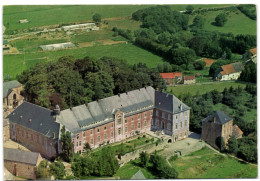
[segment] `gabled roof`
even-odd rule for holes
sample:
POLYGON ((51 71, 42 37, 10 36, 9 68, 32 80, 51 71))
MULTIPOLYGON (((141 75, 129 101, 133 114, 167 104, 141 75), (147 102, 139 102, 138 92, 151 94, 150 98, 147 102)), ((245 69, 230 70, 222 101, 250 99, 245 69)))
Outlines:
POLYGON ((145 180, 146 178, 143 174, 141 170, 139 168, 139 171, 134 174, 131 178, 131 179, 136 180, 145 180))
POLYGON ((16 88, 22 86, 22 84, 15 80, 11 81, 5 82, 3 84, 3 98, 5 98, 11 93, 11 89, 16 88))
POLYGON ((184 76, 183 79, 186 80, 194 80, 195 79, 195 75, 190 75, 192 76, 184 76))
POLYGON ((236 137, 234 138, 238 138, 243 135, 243 133, 241 129, 235 124, 235 126, 234 124, 232 128, 233 132, 232 130, 232 135, 236 137))
POLYGON ((41 153, 31 152, 30 152, 22 150, 16 149, 4 148, 4 160, 18 162, 32 165, 36 166, 37 164, 38 157, 40 154, 41 153))
POLYGON ((232 118, 231 118, 225 114, 221 111, 217 110, 219 111, 217 111, 213 114, 209 116, 202 120, 203 123, 203 121, 208 122, 214 122, 214 119, 216 124, 221 124, 221 125, 226 123, 232 120, 232 118))
POLYGON ((162 110, 173 113, 173 114, 181 112, 187 110, 191 109, 190 108, 182 102, 176 97, 173 95, 157 91, 155 91, 155 107, 161 110, 162 110))
POLYGON ((97 124, 104 124, 113 120, 113 114, 118 110, 123 111, 126 116, 132 115, 137 113, 141 111, 145 111, 147 109, 151 109, 154 105, 154 90, 151 86, 139 89, 113 96, 109 97, 96 101, 91 102, 86 105, 85 104, 61 111, 59 116, 57 116, 57 122, 58 122, 66 126, 71 132, 75 132, 78 130, 88 128, 94 125, 97 126, 97 124))
POLYGON ((201 60, 205 62, 207 67, 212 65, 215 60, 211 59, 204 58, 201 60))
POLYGON ((9 117, 9 122, 17 123, 18 124, 32 130, 40 133, 50 138, 52 138, 52 133, 55 133, 55 137, 56 139, 59 135, 59 131, 60 127, 59 123, 55 123, 55 116, 53 116, 53 114, 52 110, 47 109, 31 103, 27 102, 23 102, 22 104, 15 109, 12 113, 7 116, 8 119, 9 117))
POLYGON ((253 55, 255 55, 257 54, 257 48, 254 48, 249 50, 253 55))
POLYGON ((221 66, 222 70, 220 73, 222 75, 228 75, 234 73, 239 72, 243 70, 243 66, 241 62, 238 62, 234 63, 221 66))
POLYGON ((160 73, 160 74, 163 79, 172 78, 173 79, 177 76, 182 76, 182 73, 180 72, 173 72, 169 73, 160 73))

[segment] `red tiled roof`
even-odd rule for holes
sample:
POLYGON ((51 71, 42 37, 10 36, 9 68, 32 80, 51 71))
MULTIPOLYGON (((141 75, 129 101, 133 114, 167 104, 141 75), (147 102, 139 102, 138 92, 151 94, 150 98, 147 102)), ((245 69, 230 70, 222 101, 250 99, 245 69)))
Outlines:
POLYGON ((172 78, 173 79, 177 76, 182 76, 182 73, 180 72, 174 72, 170 73, 160 73, 160 74, 163 79, 172 78))
POLYGON ((254 48, 249 50, 253 55, 255 55, 257 54, 257 48, 254 48))
POLYGON ((239 127, 235 124, 235 126, 234 124, 232 128, 233 132, 233 135, 237 138, 243 134, 243 133, 239 127))
POLYGON ((223 75, 227 75, 233 73, 237 72, 236 71, 232 65, 233 64, 229 64, 225 65, 221 66, 221 67, 223 71, 220 72, 222 76, 223 75))
POLYGON ((184 76, 183 79, 186 80, 191 80, 195 79, 195 75, 191 75, 193 76, 184 76))
POLYGON ((215 60, 211 59, 203 58, 202 61, 204 61, 206 64, 206 66, 211 66, 215 60))

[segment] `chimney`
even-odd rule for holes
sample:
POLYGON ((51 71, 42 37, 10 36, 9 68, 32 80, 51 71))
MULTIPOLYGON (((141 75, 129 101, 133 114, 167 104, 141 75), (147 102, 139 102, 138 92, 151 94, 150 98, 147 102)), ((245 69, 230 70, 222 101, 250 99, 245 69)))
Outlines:
POLYGON ((59 105, 56 105, 53 111, 53 115, 60 115, 60 110, 59 105))

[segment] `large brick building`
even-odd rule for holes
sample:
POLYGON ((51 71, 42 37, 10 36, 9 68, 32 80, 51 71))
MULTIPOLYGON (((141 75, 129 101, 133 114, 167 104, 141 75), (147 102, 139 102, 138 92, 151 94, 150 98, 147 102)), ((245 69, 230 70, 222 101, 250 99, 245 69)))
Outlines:
POLYGON ((15 176, 20 176, 29 179, 36 179, 36 168, 42 160, 41 154, 33 152, 29 152, 21 150, 16 149, 4 148, 4 167, 15 176))
MULTIPOLYGON (((190 108, 183 103, 174 96, 169 94, 157 91, 150 87, 140 89, 113 96, 61 111, 60 112, 58 107, 53 111, 25 102, 20 106, 9 116, 11 128, 11 136, 18 133, 17 127, 21 130, 28 132, 28 127, 31 123, 35 123, 35 126, 30 127, 31 132, 36 136, 40 134, 42 138, 52 140, 55 138, 49 138, 52 132, 60 134, 60 128, 64 125, 68 131, 72 132, 72 138, 74 145, 74 151, 81 153, 84 149, 84 143, 88 142, 93 149, 104 144, 120 141, 137 134, 149 131, 161 131, 168 135, 172 136, 174 141, 182 139, 188 136, 189 132, 189 122, 190 108), (37 112, 31 122, 29 120, 31 116, 23 116, 20 121, 20 116, 27 114, 31 115, 30 110, 32 106, 45 116, 41 115, 41 121, 35 121, 37 118, 37 112), (53 128, 45 122, 43 116, 50 122, 48 123, 57 124, 56 130, 47 130, 53 128), (43 132, 39 133, 40 123, 45 124, 47 129, 43 132)), ((25 136, 22 140, 14 136, 13 139, 18 140, 23 143, 29 142, 25 136)), ((32 146, 34 151, 37 141, 33 141, 32 146)), ((43 147, 45 151, 47 148, 44 143, 43 147)), ((53 143, 51 147, 55 147, 53 143)), ((61 149, 57 149, 58 153, 61 149)), ((46 156, 46 152, 42 155, 46 156)))
POLYGON ((226 115, 221 111, 216 111, 215 113, 209 116, 202 120, 202 133, 201 138, 209 144, 214 147, 218 149, 217 145, 216 144, 216 139, 219 137, 223 137, 225 144, 227 144, 228 140, 232 134, 233 130, 233 119, 226 115))

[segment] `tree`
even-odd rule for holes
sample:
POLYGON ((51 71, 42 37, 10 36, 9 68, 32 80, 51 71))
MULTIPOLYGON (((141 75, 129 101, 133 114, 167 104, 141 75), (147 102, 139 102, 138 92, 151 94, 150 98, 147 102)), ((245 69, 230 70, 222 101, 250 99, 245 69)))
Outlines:
POLYGON ((237 139, 233 136, 231 136, 228 141, 227 147, 229 148, 227 149, 229 153, 234 153, 232 154, 236 155, 238 151, 238 143, 237 139))
POLYGON ((187 14, 191 14, 193 12, 194 8, 192 5, 188 5, 186 8, 186 12, 187 14))
POLYGON ((70 132, 65 130, 65 126, 63 126, 61 130, 61 136, 60 141, 61 139, 62 151, 63 153, 62 154, 64 161, 70 162, 72 157, 73 151, 74 146, 71 139, 71 134, 70 132))
POLYGON ((101 22, 101 15, 97 13, 95 13, 92 17, 93 21, 95 21, 97 23, 101 22))
POLYGON ((145 152, 141 152, 139 156, 140 160, 140 165, 144 168, 148 166, 149 158, 149 154, 145 152))
POLYGON ((193 19, 193 21, 192 28, 196 28, 201 29, 204 27, 204 20, 202 16, 198 15, 193 19))
POLYGON ((197 61, 193 64, 195 69, 198 70, 203 70, 206 64, 207 63, 201 60, 200 60, 198 61, 197 61))
POLYGON ((36 171, 36 175, 37 179, 42 178, 40 179, 48 180, 48 179, 50 175, 48 167, 48 161, 46 160, 42 160, 38 166, 37 165, 36 171))
POLYGON ((178 65, 180 65, 185 64, 186 66, 190 63, 194 62, 194 60, 196 56, 195 52, 193 52, 195 51, 186 47, 182 47, 180 48, 174 49, 172 50, 172 54, 173 60, 172 58, 171 63, 178 65))
POLYGON ((65 175, 65 168, 62 162, 58 161, 59 162, 54 162, 50 164, 50 172, 54 175, 56 179, 63 179, 63 178, 65 175))
POLYGON ((215 19, 215 23, 213 23, 217 26, 224 26, 224 25, 227 21, 227 15, 223 13, 222 13, 218 15, 217 15, 215 19))

